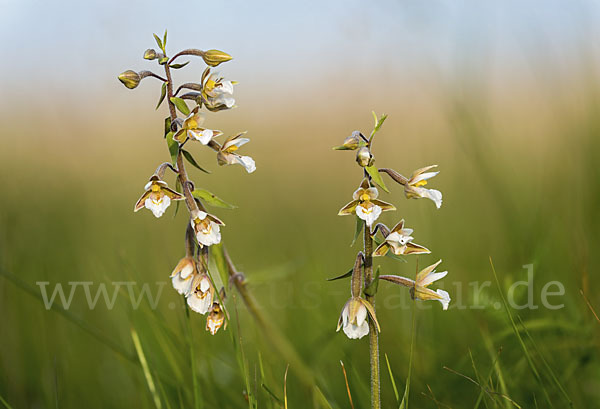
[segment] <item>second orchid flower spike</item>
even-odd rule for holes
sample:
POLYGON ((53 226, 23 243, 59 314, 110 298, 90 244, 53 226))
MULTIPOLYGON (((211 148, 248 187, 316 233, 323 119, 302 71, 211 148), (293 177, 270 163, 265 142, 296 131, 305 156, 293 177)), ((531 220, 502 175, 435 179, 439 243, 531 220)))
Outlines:
POLYGON ((385 241, 378 246, 372 256, 385 256, 390 249, 394 255, 427 254, 431 253, 430 250, 418 244, 412 243, 413 237, 410 235, 413 233, 413 229, 407 228, 404 227, 404 220, 401 220, 391 231, 385 238, 385 241))
POLYGON ((369 227, 370 227, 383 211, 396 210, 396 208, 391 204, 377 199, 378 195, 378 191, 375 187, 371 187, 369 180, 365 178, 358 189, 353 194, 353 198, 354 200, 347 204, 339 211, 338 215, 345 215, 356 214, 361 219, 365 221, 369 227))
POLYGON ((448 292, 441 289, 435 291, 428 288, 432 283, 445 277, 448 273, 447 271, 441 272, 435 272, 435 268, 443 261, 439 260, 438 262, 425 268, 418 273, 415 280, 400 276, 394 275, 382 275, 378 278, 410 288, 411 298, 415 300, 438 300, 442 305, 444 310, 447 310, 451 300, 448 292))

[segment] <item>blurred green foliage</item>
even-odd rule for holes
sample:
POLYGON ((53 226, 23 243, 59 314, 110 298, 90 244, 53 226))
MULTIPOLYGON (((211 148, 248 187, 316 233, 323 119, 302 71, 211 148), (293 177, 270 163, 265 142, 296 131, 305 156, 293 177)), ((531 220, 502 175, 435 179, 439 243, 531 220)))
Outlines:
MULTIPOLYGON (((441 285, 452 294, 451 310, 443 312, 437 303, 417 304, 416 338, 410 394, 410 407, 512 407, 505 395, 524 408, 569 407, 565 393, 577 408, 599 408, 600 358, 598 352, 600 327, 580 293, 581 288, 598 311, 600 304, 593 266, 598 265, 600 190, 600 86, 592 76, 574 76, 579 88, 557 86, 540 92, 524 89, 490 97, 488 84, 470 80, 439 89, 424 107, 379 100, 379 106, 340 105, 329 111, 309 108, 298 119, 298 109, 270 107, 270 121, 235 113, 218 120, 220 130, 249 129, 258 170, 251 176, 238 167, 217 168, 214 155, 192 152, 200 164, 214 172, 209 176, 191 168, 198 188, 217 191, 222 199, 239 207, 234 211, 219 208, 213 212, 228 225, 221 230, 228 249, 265 314, 289 339, 313 373, 319 388, 334 409, 350 407, 340 361, 345 365, 355 407, 369 407, 368 340, 351 341, 335 330, 338 315, 350 292, 347 280, 324 281, 348 271, 361 244, 351 248, 355 220, 335 216, 340 207, 348 202, 360 176, 352 159, 330 149, 357 128, 367 133, 371 126, 370 109, 390 114, 377 139, 377 164, 408 174, 420 166, 437 163, 441 171, 431 186, 444 192, 444 204, 438 212, 433 204, 405 200, 401 186, 385 180, 391 192, 380 197, 399 208, 380 217, 389 227, 403 217, 418 241, 435 252, 402 265, 390 259, 376 260, 383 272, 412 276, 418 267, 443 259, 442 267, 450 272, 441 285), (493 258, 502 292, 528 275, 523 265, 534 264, 534 303, 541 304, 540 293, 547 282, 557 280, 565 285, 566 295, 550 299, 564 309, 512 309, 514 328, 502 307, 488 258, 493 258), (472 283, 491 282, 476 298, 472 283), (452 371, 466 375, 483 388, 452 371)), ((90 113, 76 111, 66 133, 41 111, 44 139, 35 139, 38 127, 17 127, 18 121, 3 121, 0 178, 3 193, 0 208, 0 308, 2 315, 0 346, 0 396, 14 408, 31 407, 92 408, 125 407, 192 407, 194 400, 192 367, 196 375, 199 408, 245 408, 255 399, 259 408, 282 407, 286 365, 233 292, 229 294, 230 327, 213 337, 204 330, 204 317, 186 311, 183 301, 170 286, 168 275, 184 252, 185 211, 173 218, 173 207, 158 221, 147 210, 134 215, 132 207, 156 165, 169 157, 161 137, 161 115, 134 107, 109 117, 109 104, 98 105, 94 113, 96 122, 108 119, 90 130, 90 113), (36 282, 67 285, 71 281, 92 281, 92 295, 101 283, 134 281, 136 294, 146 282, 154 295, 165 282, 156 310, 145 301, 135 310, 124 289, 111 310, 101 300, 90 310, 81 287, 77 289, 67 314, 43 308, 36 282), (155 393, 148 389, 148 375, 154 381, 155 393), (134 348, 132 328, 140 341, 134 348), (146 372, 140 362, 140 350, 145 358, 146 372)), ((384 358, 385 352, 398 390, 404 391, 410 346, 411 311, 408 292, 396 286, 380 285, 376 313, 381 324, 382 400, 384 408, 398 405, 384 358)), ((290 365, 286 388, 289 408, 313 407, 306 389, 290 365)), ((521 287, 515 294, 520 305, 526 303, 527 291, 521 287)))

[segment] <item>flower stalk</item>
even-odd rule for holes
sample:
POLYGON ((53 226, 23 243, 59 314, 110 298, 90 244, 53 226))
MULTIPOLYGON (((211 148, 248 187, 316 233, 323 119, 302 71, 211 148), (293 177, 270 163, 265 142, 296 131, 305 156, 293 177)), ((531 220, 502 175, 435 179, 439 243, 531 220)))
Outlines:
MULTIPOLYGON (((380 394, 380 372, 379 349, 378 332, 374 320, 369 320, 369 339, 370 361, 371 387, 371 405, 373 409, 381 409, 380 394)), ((372 285, 373 279, 373 237, 372 239, 370 228, 365 220, 364 225, 364 245, 365 259, 364 266, 365 282, 366 286, 372 285)), ((375 294, 371 295, 366 294, 366 300, 375 308, 375 294)))
MULTIPOLYGON (((444 277, 448 272, 435 273, 435 269, 441 261, 429 266, 417 273, 415 280, 392 274, 379 275, 379 266, 374 274, 373 258, 389 255, 395 257, 430 253, 429 249, 413 242, 413 229, 406 228, 402 218, 391 230, 383 223, 375 223, 384 211, 396 211, 396 206, 378 199, 379 192, 377 187, 389 192, 380 174, 386 174, 403 187, 406 198, 411 199, 427 198, 433 201, 438 209, 442 206, 442 193, 434 189, 425 188, 429 180, 440 172, 432 171, 437 165, 428 166, 417 170, 408 179, 392 168, 377 168, 372 150, 374 138, 387 117, 386 114, 379 118, 374 113, 375 125, 368 139, 359 131, 354 131, 351 136, 346 138, 341 146, 334 147, 334 150, 356 150, 356 162, 362 169, 363 179, 359 188, 353 193, 353 200, 339 210, 339 216, 355 215, 357 222, 355 240, 363 229, 363 253, 360 253, 352 273, 351 298, 345 304, 338 322, 338 330, 343 326, 345 334, 351 339, 359 339, 368 334, 369 343, 371 393, 371 409, 381 409, 380 388, 379 336, 380 328, 376 315, 375 300, 380 279, 392 283, 409 288, 410 294, 413 300, 438 300, 446 311, 451 298, 448 293, 441 289, 435 291, 427 287, 435 281, 444 277), (383 239, 374 250, 374 243, 377 233, 381 233, 383 239), (362 271, 362 279, 356 277, 362 271)), ((351 274, 347 273, 336 278, 345 278, 351 274)))

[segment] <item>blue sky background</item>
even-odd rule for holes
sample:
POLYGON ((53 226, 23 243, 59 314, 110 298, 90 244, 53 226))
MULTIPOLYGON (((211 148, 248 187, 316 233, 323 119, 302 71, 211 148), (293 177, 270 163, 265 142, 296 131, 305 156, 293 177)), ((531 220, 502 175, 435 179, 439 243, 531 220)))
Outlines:
POLYGON ((151 66, 140 58, 143 50, 154 45, 150 33, 169 29, 169 46, 171 50, 189 47, 219 48, 230 52, 237 60, 227 68, 234 77, 264 90, 265 84, 276 84, 279 90, 318 81, 369 81, 380 85, 408 73, 436 72, 441 78, 480 69, 498 69, 508 74, 515 70, 531 70, 536 61, 547 67, 548 60, 559 69, 567 69, 570 61, 580 60, 583 45, 587 56, 595 57, 599 42, 600 3, 577 1, 354 1, 251 2, 243 1, 202 2, 198 1, 161 2, 153 1, 62 1, 0 0, 0 36, 3 40, 4 62, 0 69, 0 86, 5 94, 22 93, 23 89, 36 89, 40 97, 68 84, 72 87, 84 86, 96 90, 107 89, 104 80, 127 68, 146 69, 151 66))

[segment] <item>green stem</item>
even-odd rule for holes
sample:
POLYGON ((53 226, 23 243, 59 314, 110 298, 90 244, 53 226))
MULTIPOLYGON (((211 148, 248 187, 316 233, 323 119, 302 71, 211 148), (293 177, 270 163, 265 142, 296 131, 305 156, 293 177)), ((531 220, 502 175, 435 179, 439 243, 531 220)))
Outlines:
MULTIPOLYGON (((369 335, 370 357, 371 379, 371 405, 372 409, 381 409, 380 394, 380 373, 379 356, 378 333, 374 320, 369 320, 369 335)), ((372 258, 373 248, 373 240, 371 236, 371 230, 365 221, 364 233, 365 265, 364 263, 365 286, 369 286, 373 279, 373 262, 372 258)), ((366 300, 375 308, 375 295, 372 296, 366 295, 366 300)))

